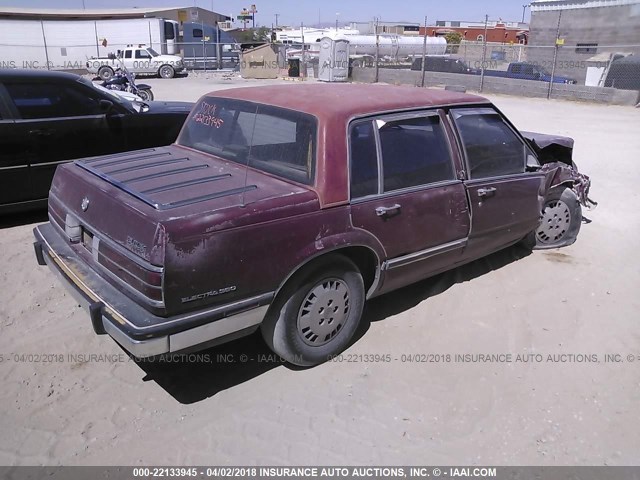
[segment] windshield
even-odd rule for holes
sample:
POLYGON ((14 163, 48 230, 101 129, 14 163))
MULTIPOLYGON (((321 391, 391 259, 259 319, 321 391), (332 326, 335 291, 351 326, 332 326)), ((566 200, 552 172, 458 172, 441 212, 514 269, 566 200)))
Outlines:
POLYGON ((544 68, 538 65, 536 65, 535 68, 538 72, 538 73, 542 75, 551 76, 550 72, 549 72, 544 68))
POLYGON ((203 97, 192 111, 186 122, 178 140, 179 144, 241 164, 246 164, 254 168, 307 185, 313 183, 315 164, 316 120, 308 115, 289 110, 237 100, 208 97, 203 97))
POLYGON ((159 55, 155 50, 151 48, 147 48, 146 50, 154 57, 159 56, 159 55))
POLYGON ((118 95, 117 93, 87 79, 80 77, 78 81, 96 90, 100 91, 100 93, 108 95, 108 99, 114 102, 123 106, 129 110, 140 111, 140 106, 128 100, 121 95, 118 95))

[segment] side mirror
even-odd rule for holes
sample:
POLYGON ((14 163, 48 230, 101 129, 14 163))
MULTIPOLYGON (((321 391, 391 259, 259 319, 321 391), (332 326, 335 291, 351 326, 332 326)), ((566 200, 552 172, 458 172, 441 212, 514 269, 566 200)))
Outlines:
POLYGON ((526 170, 529 171, 535 171, 540 169, 541 168, 540 164, 537 159, 534 155, 528 154, 526 160, 526 170))
POLYGON ((100 112, 107 114, 112 110, 113 106, 113 102, 104 99, 99 101, 99 108, 100 112))

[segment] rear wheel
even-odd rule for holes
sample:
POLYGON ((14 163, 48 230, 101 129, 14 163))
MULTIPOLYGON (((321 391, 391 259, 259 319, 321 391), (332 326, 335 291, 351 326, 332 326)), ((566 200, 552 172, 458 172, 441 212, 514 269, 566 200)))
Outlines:
POLYGON ((324 362, 345 349, 351 340, 359 324, 365 299, 363 278, 354 263, 342 256, 333 255, 320 260, 292 281, 282 291, 261 327, 263 338, 272 350, 290 363, 301 366, 312 366, 324 362))
POLYGON ((106 66, 102 66, 98 71, 98 75, 103 81, 107 81, 111 79, 112 78, 114 74, 114 70, 110 67, 106 66))
POLYGON ((542 220, 539 226, 534 233, 535 241, 535 248, 539 249, 563 247, 574 243, 580 230, 582 218, 581 207, 576 194, 568 187, 560 186, 550 191, 546 198, 542 214, 542 220))

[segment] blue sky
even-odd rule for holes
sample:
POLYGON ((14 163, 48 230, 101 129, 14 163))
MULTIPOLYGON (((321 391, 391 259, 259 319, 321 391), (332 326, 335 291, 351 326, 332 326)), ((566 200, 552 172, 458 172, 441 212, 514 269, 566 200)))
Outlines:
MULTIPOLYGON (((425 14, 429 17, 430 24, 437 20, 457 20, 482 21, 487 13, 490 18, 496 20, 500 18, 506 21, 518 21, 522 19, 523 7, 529 1, 483 0, 447 0, 443 1, 421 0, 322 0, 318 1, 300 0, 251 0, 247 2, 233 0, 85 0, 85 8, 97 8, 175 6, 197 6, 228 15, 237 15, 243 7, 249 7, 251 3, 255 3, 258 10, 256 20, 258 24, 270 26, 275 20, 274 14, 279 14, 279 24, 299 25, 301 21, 307 24, 317 23, 319 18, 324 22, 335 22, 337 12, 341 24, 350 21, 367 21, 376 16, 389 21, 400 21, 423 22, 425 14)), ((4 0, 0 0, 0 6, 55 8, 82 8, 83 0, 4 0)), ((526 13, 526 20, 530 19, 528 7, 526 13)))

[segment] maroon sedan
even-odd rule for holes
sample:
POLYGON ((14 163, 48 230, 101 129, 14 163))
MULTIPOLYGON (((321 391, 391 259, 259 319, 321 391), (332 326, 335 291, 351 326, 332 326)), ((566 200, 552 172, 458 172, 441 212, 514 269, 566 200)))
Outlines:
POLYGON ((205 95, 194 107, 175 145, 80 160, 58 168, 49 196, 49 223, 35 228, 37 259, 57 273, 88 309, 95 333, 108 334, 137 358, 200 349, 260 330, 272 350, 295 365, 315 365, 342 351, 349 344, 360 320, 365 300, 450 269, 526 239, 544 248, 573 244, 581 225, 581 202, 586 205, 589 181, 571 166, 572 139, 520 133, 486 98, 446 91, 386 86, 321 84, 233 89, 205 95))

